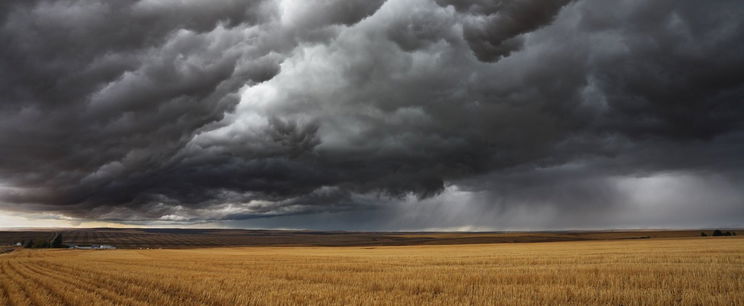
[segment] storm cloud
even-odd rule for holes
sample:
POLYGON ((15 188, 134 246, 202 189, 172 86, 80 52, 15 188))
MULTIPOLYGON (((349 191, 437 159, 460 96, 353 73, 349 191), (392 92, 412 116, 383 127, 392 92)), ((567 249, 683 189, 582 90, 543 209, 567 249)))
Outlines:
POLYGON ((129 222, 223 222, 227 225, 370 229, 472 228, 555 228, 625 226, 703 226, 734 223, 744 217, 744 158, 744 5, 737 1, 553 1, 343 0, 169 1, 37 0, 0 3, 0 192, 0 210, 51 213, 78 219, 129 222))

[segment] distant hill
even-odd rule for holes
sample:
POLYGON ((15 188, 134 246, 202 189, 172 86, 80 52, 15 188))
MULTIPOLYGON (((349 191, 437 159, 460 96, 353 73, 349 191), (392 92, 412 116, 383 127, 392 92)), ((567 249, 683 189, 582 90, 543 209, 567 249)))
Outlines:
POLYGON ((93 228, 89 229, 60 229, 36 230, 0 231, 0 245, 9 245, 26 240, 49 240, 55 232, 61 232, 64 238, 63 243, 80 245, 101 244, 113 245, 119 248, 190 248, 244 246, 368 246, 395 245, 431 245, 454 244, 539 242, 593 240, 638 239, 689 237, 700 236, 700 230, 614 231, 540 232, 479 232, 475 233, 451 232, 360 232, 314 231, 256 230, 226 229, 178 229, 148 228, 136 229, 93 228))

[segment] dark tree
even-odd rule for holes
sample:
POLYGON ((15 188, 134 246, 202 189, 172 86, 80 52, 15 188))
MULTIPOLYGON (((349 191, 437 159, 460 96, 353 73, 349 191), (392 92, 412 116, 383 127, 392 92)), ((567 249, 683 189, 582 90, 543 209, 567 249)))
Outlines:
POLYGON ((34 243, 32 239, 29 239, 24 241, 22 246, 25 248, 32 248, 34 243))
POLYGON ((713 232, 712 236, 723 236, 723 234, 721 230, 717 229, 713 232))
POLYGON ((700 236, 705 237, 708 235, 704 232, 702 232, 701 231, 700 236))
POLYGON ((48 248, 49 246, 49 242, 44 240, 38 240, 40 241, 35 241, 32 246, 32 248, 48 248))
POLYGON ((55 248, 59 248, 63 247, 63 241, 62 234, 60 233, 55 233, 55 234, 51 240, 50 241, 50 247, 55 248))

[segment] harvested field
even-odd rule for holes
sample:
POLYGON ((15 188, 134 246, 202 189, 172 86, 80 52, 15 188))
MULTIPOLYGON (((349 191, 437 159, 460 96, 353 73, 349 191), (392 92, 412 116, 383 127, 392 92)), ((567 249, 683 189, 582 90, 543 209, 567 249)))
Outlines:
POLYGON ((0 305, 284 305, 289 304, 356 305, 360 304, 435 305, 466 305, 515 304, 554 305, 560 304, 663 305, 677 304, 700 305, 744 305, 744 239, 736 237, 693 238, 537 243, 361 247, 258 247, 158 250, 20 250, 0 256, 0 305))

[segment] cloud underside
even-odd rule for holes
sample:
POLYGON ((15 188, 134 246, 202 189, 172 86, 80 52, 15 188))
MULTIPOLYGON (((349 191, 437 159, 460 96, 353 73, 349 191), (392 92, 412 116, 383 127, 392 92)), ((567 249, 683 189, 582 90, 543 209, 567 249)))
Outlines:
POLYGON ((660 219, 647 218, 649 210, 666 208, 686 224, 696 224, 692 216, 704 214, 708 223, 744 217, 742 183, 744 147, 744 5, 737 1, 550 1, 526 0, 484 1, 415 0, 231 1, 38 1, 3 1, 0 11, 0 155, 0 209, 16 211, 53 213, 72 218, 129 222, 187 222, 217 221, 296 227, 327 222, 346 228, 363 221, 365 229, 397 227, 406 222, 417 228, 502 225, 510 222, 504 216, 522 214, 547 227, 603 226, 595 223, 651 226, 660 219), (345 220, 316 221, 328 215, 345 220), (619 222, 605 216, 623 216, 619 222))

